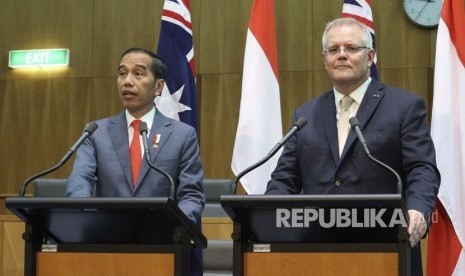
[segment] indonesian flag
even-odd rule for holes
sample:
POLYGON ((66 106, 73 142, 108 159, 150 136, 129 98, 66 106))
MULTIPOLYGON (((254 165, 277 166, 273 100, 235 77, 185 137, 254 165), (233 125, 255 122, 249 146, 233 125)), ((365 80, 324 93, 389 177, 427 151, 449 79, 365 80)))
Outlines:
MULTIPOLYGON (((269 152, 279 141, 282 136, 280 97, 278 79, 278 66, 276 42, 274 7, 274 2, 269 0, 255 0, 252 9, 247 35, 245 51, 241 101, 239 119, 235 142, 231 167, 235 175, 265 157, 269 152)), ((264 164, 241 178, 242 186, 248 194, 264 194, 268 182, 271 178, 271 174, 276 166, 280 151, 274 157, 264 164)))
POLYGON ((436 149, 438 167, 441 173, 441 185, 439 191, 437 204, 437 213, 433 217, 433 223, 429 232, 428 245, 428 260, 427 275, 431 276, 438 275, 465 275, 465 253, 464 249, 465 241, 465 10, 462 0, 445 0, 443 6, 437 34, 434 93, 432 117, 432 134, 436 149))

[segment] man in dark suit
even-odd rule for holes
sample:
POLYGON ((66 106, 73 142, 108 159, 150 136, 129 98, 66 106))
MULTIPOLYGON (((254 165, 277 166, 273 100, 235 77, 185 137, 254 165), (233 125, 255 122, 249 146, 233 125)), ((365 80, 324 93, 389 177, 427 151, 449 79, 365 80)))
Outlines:
POLYGON ((381 83, 370 78, 369 74, 375 51, 372 47, 372 39, 368 30, 356 20, 346 18, 332 21, 327 26, 323 35, 323 58, 326 70, 334 85, 332 90, 314 99, 295 110, 294 119, 305 117, 308 122, 286 145, 268 184, 266 194, 358 194, 375 194, 396 193, 396 178, 392 173, 375 164, 366 157, 354 131, 350 131, 350 127, 347 122, 349 117, 357 117, 372 155, 392 168, 399 173, 404 184, 403 191, 409 216, 408 228, 409 240, 412 247, 412 275, 421 275, 421 259, 418 241, 426 232, 440 183, 440 175, 435 164, 435 151, 426 121, 426 109, 422 99, 408 92, 381 83))
MULTIPOLYGON (((175 194, 177 199, 179 208, 194 222, 199 225, 205 199, 202 185, 203 171, 199 155, 198 141, 195 129, 183 123, 166 117, 159 112, 154 105, 154 98, 160 94, 163 88, 167 70, 166 66, 158 56, 149 50, 138 48, 130 48, 123 53, 118 69, 117 86, 120 98, 125 110, 118 115, 97 121, 98 128, 89 139, 84 142, 77 152, 73 170, 68 180, 67 193, 69 197, 90 197, 94 191, 96 197, 164 197, 170 195, 170 183, 162 174, 149 168, 148 164, 143 159, 142 143, 139 137, 138 120, 146 122, 149 132, 148 139, 152 161, 171 176, 176 186, 175 194)), ((196 276, 201 274, 200 260, 194 260, 193 263, 196 276)))

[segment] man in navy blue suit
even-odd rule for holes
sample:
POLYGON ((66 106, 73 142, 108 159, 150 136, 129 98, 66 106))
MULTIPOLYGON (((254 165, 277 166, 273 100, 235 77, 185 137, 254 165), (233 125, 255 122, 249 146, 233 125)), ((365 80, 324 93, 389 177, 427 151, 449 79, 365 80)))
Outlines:
POLYGON ((347 123, 349 117, 357 117, 372 155, 398 172, 404 184, 403 193, 409 216, 408 229, 409 240, 412 247, 412 275, 422 275, 420 248, 418 242, 425 234, 429 224, 440 182, 440 175, 435 163, 435 150, 425 118, 427 114, 424 102, 421 98, 406 91, 383 84, 370 78, 370 67, 373 62, 375 51, 372 47, 372 38, 365 26, 354 19, 345 18, 332 21, 327 25, 323 35, 323 58, 326 70, 333 83, 333 89, 295 109, 294 120, 304 116, 308 122, 306 126, 288 141, 268 184, 266 194, 376 194, 397 193, 396 178, 392 173, 374 163, 367 158, 354 132, 347 123))
MULTIPOLYGON (((125 110, 118 115, 97 121, 98 128, 89 139, 84 142, 77 152, 73 170, 68 180, 67 189, 68 196, 75 197, 90 197, 94 192, 96 197, 165 197, 170 195, 170 183, 162 174, 149 168, 148 164, 141 159, 143 152, 140 139, 132 139, 138 132, 133 122, 140 120, 146 122, 149 133, 148 137, 150 154, 153 163, 168 173, 172 178, 176 187, 175 193, 179 207, 195 224, 200 225, 200 220, 205 201, 202 183, 203 179, 203 171, 199 155, 198 141, 195 129, 184 123, 168 118, 161 114, 154 105, 154 98, 160 94, 163 88, 167 70, 166 65, 157 55, 150 51, 142 48, 130 48, 123 53, 118 69, 117 86, 120 98, 125 110), (137 143, 134 154, 130 154, 133 143, 137 143)), ((194 254, 193 267, 193 275, 201 275, 201 254, 194 254)))

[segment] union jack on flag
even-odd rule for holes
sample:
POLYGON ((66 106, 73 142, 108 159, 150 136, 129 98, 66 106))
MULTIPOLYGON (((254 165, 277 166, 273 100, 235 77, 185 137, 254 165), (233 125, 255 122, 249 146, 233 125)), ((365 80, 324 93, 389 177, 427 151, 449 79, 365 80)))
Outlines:
MULTIPOLYGON (((375 49, 375 30, 372 14, 371 4, 371 0, 344 0, 343 8, 342 13, 342 17, 349 17, 357 20, 366 26, 370 32, 372 37, 373 43, 372 48, 375 49)), ((377 62, 377 57, 375 53, 374 62, 371 67, 371 71, 370 74, 373 79, 378 79, 376 64, 377 62)))
POLYGON ((168 72, 164 87, 161 95, 155 99, 155 103, 163 115, 186 123, 192 126, 197 130, 198 126, 196 102, 196 85, 194 64, 194 52, 192 32, 189 0, 165 0, 162 15, 160 34, 158 44, 157 54, 163 59, 168 68, 168 72))

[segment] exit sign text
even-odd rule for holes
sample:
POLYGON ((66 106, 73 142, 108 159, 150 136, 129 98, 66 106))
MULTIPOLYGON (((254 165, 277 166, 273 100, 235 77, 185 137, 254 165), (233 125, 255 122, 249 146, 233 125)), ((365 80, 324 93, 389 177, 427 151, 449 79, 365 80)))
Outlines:
POLYGON ((14 50, 9 52, 9 68, 31 68, 50 67, 54 67, 69 66, 69 49, 39 49, 35 50, 14 50))

